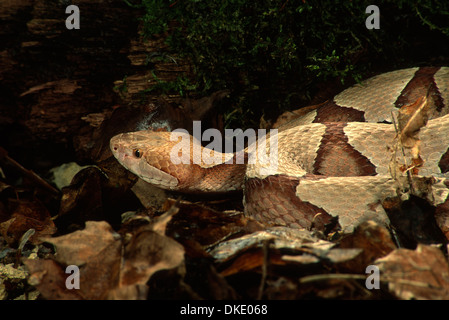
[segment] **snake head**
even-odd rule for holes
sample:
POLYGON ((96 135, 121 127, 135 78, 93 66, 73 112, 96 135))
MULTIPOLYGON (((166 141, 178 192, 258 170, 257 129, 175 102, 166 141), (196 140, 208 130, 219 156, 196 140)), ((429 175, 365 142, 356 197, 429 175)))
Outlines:
POLYGON ((113 154, 120 164, 143 180, 161 188, 189 193, 214 192, 218 193, 236 190, 241 190, 246 166, 245 164, 233 165, 233 154, 227 154, 201 147, 201 142, 186 132, 169 132, 137 131, 139 132, 123 133, 113 137, 110 142, 110 148, 113 154), (205 153, 217 161, 210 163, 203 161, 205 153))
POLYGON ((141 131, 136 132, 124 133, 114 136, 110 141, 110 148, 114 156, 118 161, 122 165, 127 169, 145 181, 162 188, 172 190, 178 190, 179 180, 172 174, 177 172, 170 164, 169 153, 170 149, 169 138, 169 133, 165 132, 141 131))

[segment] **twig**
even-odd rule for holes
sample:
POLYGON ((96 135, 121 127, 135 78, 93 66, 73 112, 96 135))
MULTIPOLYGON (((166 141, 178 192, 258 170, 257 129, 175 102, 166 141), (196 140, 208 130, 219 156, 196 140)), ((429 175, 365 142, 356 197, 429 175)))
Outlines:
MULTIPOLYGON (((404 148, 401 141, 402 137, 402 131, 399 131, 393 111, 391 114, 392 116, 392 120, 396 133, 397 141, 394 148, 394 155, 392 156, 394 165, 396 166, 396 156, 398 149, 399 145, 400 147, 403 158, 404 164, 407 168, 408 166, 404 148)), ((412 194, 415 194, 416 192, 413 184, 413 180, 411 175, 410 170, 406 169, 405 172, 411 188, 412 194)), ((396 167, 394 171, 394 176, 391 171, 391 166, 390 168, 390 174, 392 175, 393 179, 397 180, 396 171, 396 167)), ((408 169, 413 169, 413 167, 412 167, 408 169)))
POLYGON ((52 186, 38 175, 31 170, 29 170, 25 168, 19 163, 10 157, 8 156, 8 152, 0 146, 0 160, 4 159, 5 160, 27 177, 35 183, 40 186, 52 193, 56 195, 59 194, 59 190, 58 190, 52 186))
POLYGON ((282 11, 285 7, 287 4, 289 0, 286 0, 279 10, 280 11, 282 11))
MULTIPOLYGON (((301 284, 308 283, 319 281, 336 280, 366 280, 368 275, 352 274, 320 274, 316 275, 312 275, 303 277, 298 280, 301 284)), ((386 282, 392 282, 403 285, 407 285, 426 288, 439 288, 432 285, 424 282, 411 280, 388 277, 382 276, 384 277, 380 277, 379 281, 386 282)))
POLYGON ((422 111, 427 105, 427 96, 424 96, 422 101, 418 109, 414 111, 412 115, 408 120, 406 124, 400 133, 400 137, 402 138, 403 133, 409 131, 409 128, 414 121, 420 114, 422 111))
POLYGON ((261 300, 262 299, 267 275, 268 255, 269 251, 269 246, 272 239, 268 239, 268 240, 263 241, 263 255, 262 274, 261 281, 259 287, 258 293, 257 300, 261 300))

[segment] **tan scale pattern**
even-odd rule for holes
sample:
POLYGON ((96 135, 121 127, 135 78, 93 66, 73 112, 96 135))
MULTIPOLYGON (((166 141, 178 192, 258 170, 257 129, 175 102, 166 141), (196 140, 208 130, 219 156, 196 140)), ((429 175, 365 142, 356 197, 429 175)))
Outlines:
POLYGON ((441 95, 443 102, 445 105, 441 113, 442 114, 448 114, 449 112, 449 67, 442 67, 434 74, 435 83, 441 95))
POLYGON ((430 120, 426 126, 420 130, 419 136, 422 142, 421 145, 421 154, 425 161, 424 166, 419 170, 420 175, 431 176, 441 172, 440 168, 438 164, 443 155, 448 151, 449 145, 449 115, 447 115, 442 117, 430 120))
POLYGON ((340 106, 351 108, 365 112, 364 116, 366 122, 382 122, 386 121, 391 123, 391 113, 396 111, 394 104, 401 92, 413 77, 418 68, 411 68, 385 73, 371 78, 346 90, 334 97, 335 103, 340 106))
POLYGON ((348 143, 366 157, 376 166, 377 175, 385 175, 389 174, 389 164, 392 156, 391 147, 393 145, 396 134, 393 126, 389 124, 365 123, 351 122, 346 125, 344 131, 348 138, 348 143))
POLYGON ((371 219, 383 223, 387 223, 388 219, 380 201, 388 197, 396 196, 396 190, 397 186, 394 180, 387 177, 374 176, 376 177, 345 177, 344 179, 337 177, 329 177, 325 179, 317 180, 302 179, 296 189, 297 196, 302 200, 313 204, 318 207, 323 209, 333 216, 338 216, 340 225, 344 231, 350 232, 354 226, 367 219, 371 219))
MULTIPOLYGON (((321 142, 322 137, 327 127, 322 124, 309 124, 302 126, 294 127, 278 133, 277 137, 278 141, 278 164, 276 170, 270 174, 284 174, 292 176, 302 176, 307 172, 312 172, 316 154, 321 142), (294 143, 286 143, 286 141, 294 141, 294 143)), ((248 165, 246 176, 249 178, 264 178, 268 175, 259 170, 268 166, 262 165, 257 161, 248 165)), ((266 153, 270 154, 270 144, 267 140, 266 147, 266 153)))

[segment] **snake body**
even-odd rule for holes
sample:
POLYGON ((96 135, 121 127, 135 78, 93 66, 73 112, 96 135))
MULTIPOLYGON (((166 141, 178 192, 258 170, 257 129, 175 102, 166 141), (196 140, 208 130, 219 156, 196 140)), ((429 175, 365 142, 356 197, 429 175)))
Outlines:
MULTIPOLYGON (((223 153, 204 149, 198 140, 186 134, 173 142, 171 132, 142 131, 119 134, 111 139, 110 146, 114 155, 123 166, 144 180, 165 189, 192 193, 225 192, 243 189, 245 214, 254 218, 267 225, 279 225, 308 228, 312 225, 323 226, 336 217, 341 228, 345 231, 350 231, 362 221, 372 219, 385 223, 389 221, 385 209, 385 200, 397 198, 404 200, 412 194, 422 197, 435 207, 437 221, 445 233, 449 236, 449 178, 449 67, 423 67, 398 70, 373 77, 345 90, 326 103, 306 110, 301 116, 280 127, 276 137, 277 162, 275 167, 270 167, 257 156, 254 162, 236 163, 237 154, 223 153), (400 138, 395 119, 420 103, 422 121, 412 134, 411 144, 400 138), (191 148, 178 151, 178 156, 188 156, 189 162, 174 164, 169 155, 179 143, 180 139, 188 142, 191 148), (206 163, 192 151, 196 149, 216 156, 219 161, 212 164, 206 163), (409 159, 419 159, 419 165, 410 166, 409 159)), ((275 149, 269 142, 274 141, 273 134, 264 146, 267 155, 275 149)), ((247 147, 245 157, 247 161, 249 152, 247 147)))

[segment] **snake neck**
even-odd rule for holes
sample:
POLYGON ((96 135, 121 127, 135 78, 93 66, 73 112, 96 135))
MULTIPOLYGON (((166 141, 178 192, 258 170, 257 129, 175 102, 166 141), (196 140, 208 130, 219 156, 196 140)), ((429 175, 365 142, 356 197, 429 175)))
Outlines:
POLYGON ((234 191, 241 191, 245 180, 247 156, 245 155, 244 163, 238 163, 236 160, 236 155, 228 161, 211 167, 205 167, 197 166, 197 169, 193 176, 195 183, 194 191, 224 193, 234 191))

